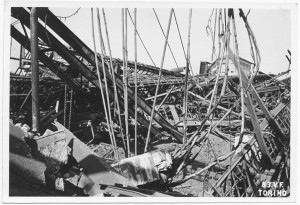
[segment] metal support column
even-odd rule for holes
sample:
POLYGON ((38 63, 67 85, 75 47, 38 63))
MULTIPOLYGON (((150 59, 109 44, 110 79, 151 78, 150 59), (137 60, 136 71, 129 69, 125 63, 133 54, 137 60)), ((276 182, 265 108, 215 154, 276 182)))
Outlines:
POLYGON ((38 37, 37 30, 38 32, 37 23, 37 17, 36 12, 37 14, 37 9, 38 8, 34 7, 31 9, 30 18, 30 31, 31 37, 30 41, 31 49, 31 68, 32 72, 31 76, 32 82, 32 130, 38 132, 39 132, 39 123, 40 119, 39 114, 39 77, 38 56, 38 37))

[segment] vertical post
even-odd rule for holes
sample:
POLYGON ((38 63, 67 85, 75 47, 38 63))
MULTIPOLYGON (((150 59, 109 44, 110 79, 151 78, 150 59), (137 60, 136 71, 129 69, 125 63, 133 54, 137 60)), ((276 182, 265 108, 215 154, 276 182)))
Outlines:
MULTIPOLYGON (((235 22, 235 18, 233 9, 230 9, 230 15, 232 20, 233 28, 233 32, 235 43, 234 41, 235 49, 235 67, 238 72, 240 85, 241 101, 241 117, 242 115, 241 124, 240 133, 240 137, 239 144, 242 140, 242 138, 244 134, 245 122, 245 93, 244 89, 245 89, 242 77, 242 70, 240 66, 239 48, 238 46, 237 35, 237 31, 235 22)), ((250 112, 249 115, 251 116, 250 112)), ((253 125, 254 127, 254 124, 253 125)))
MULTIPOLYGON (((91 8, 91 12, 92 28, 92 36, 93 40, 94 50, 95 61, 98 79, 100 88, 102 101, 105 115, 106 121, 108 126, 108 130, 110 138, 111 143, 113 147, 113 150, 115 157, 118 157, 116 146, 115 146, 112 133, 113 131, 110 126, 111 124, 108 115, 106 103, 104 93, 104 89, 102 85, 100 71, 100 66, 98 65, 97 54, 97 50, 95 37, 94 20, 93 12, 93 8, 91 8)), ((99 31, 99 36, 101 40, 102 38, 101 25, 100 18, 99 9, 97 8, 98 27, 99 31)), ((105 76, 105 80, 106 78, 106 74, 104 68, 104 63, 103 54, 104 49, 103 45, 105 44, 101 44, 101 58, 102 66, 105 76)), ((104 42, 102 41, 100 40, 100 42, 104 42)))
MULTIPOLYGON (((108 126, 111 131, 112 139, 111 138, 111 143, 112 143, 116 159, 118 160, 119 158, 118 151, 113 128, 113 123, 111 111, 110 106, 111 105, 108 91, 107 76, 104 61, 104 47, 101 47, 105 44, 102 45, 100 42, 101 52, 101 58, 103 74, 104 83, 105 87, 106 95, 107 104, 108 116, 109 123, 108 126)), ((103 38, 101 30, 101 26, 99 9, 97 9, 97 13, 99 33, 99 38, 103 40, 103 38)), ((97 54, 96 49, 94 53, 96 59, 97 54)), ((98 78, 101 79, 100 77, 98 74, 98 78)), ((93 15, 91 16, 93 17, 93 15)), ((91 19, 93 20, 93 18, 91 19)), ((93 23, 93 21, 91 22, 93 23)), ((103 16, 104 18, 104 15, 103 16)))
POLYGON ((130 148, 128 124, 128 89, 127 85, 128 85, 127 66, 128 55, 127 44, 128 37, 127 34, 127 15, 128 9, 126 8, 124 9, 122 9, 122 27, 123 45, 123 74, 124 92, 124 105, 125 123, 126 136, 127 144, 127 149, 128 157, 130 157, 130 148))
POLYGON ((18 69, 20 69, 20 73, 21 73, 23 69, 22 65, 22 61, 25 57, 25 50, 23 46, 21 44, 20 47, 20 54, 19 61, 19 65, 18 69))
POLYGON ((165 41, 162 58, 159 72, 158 77, 158 81, 156 87, 155 96, 151 112, 150 120, 148 130, 144 152, 147 152, 147 149, 149 141, 151 128, 154 115, 155 108, 157 97, 158 91, 159 89, 162 72, 165 57, 166 49, 166 48, 168 44, 168 40, 171 23, 173 12, 173 7, 170 11, 168 26, 165 41))
POLYGON ((31 37, 30 41, 31 51, 31 69, 32 73, 31 77, 32 81, 32 130, 38 132, 39 132, 39 120, 40 122, 39 113, 39 78, 38 57, 38 33, 37 22, 38 24, 37 17, 37 9, 38 8, 34 7, 31 9, 30 18, 30 33, 31 37))
MULTIPOLYGON (((122 123, 120 113, 120 108, 118 96, 118 93, 116 85, 115 70, 112 63, 113 62, 112 57, 112 53, 110 45, 108 30, 108 28, 105 13, 104 8, 102 8, 103 17, 105 28, 106 37, 107 41, 107 45, 109 53, 110 63, 111 74, 113 83, 114 95, 114 111, 117 110, 117 112, 114 112, 116 119, 116 115, 118 115, 119 125, 122 129, 122 123)), ((102 32, 101 34, 100 16, 99 19, 99 30, 101 43, 103 41, 102 32)), ((121 128, 121 137, 124 145, 124 149, 126 147, 125 144, 123 133, 123 131, 121 128)), ((102 49, 105 53, 105 50, 104 43, 100 44, 103 45, 103 49, 102 49)), ((99 14, 99 13, 100 12, 96 13, 99 14)), ((98 12, 98 9, 97 10, 98 12)), ((114 139, 115 141, 115 138, 114 139)))
POLYGON ((137 10, 135 7, 134 12, 134 40, 135 62, 135 157, 137 154, 137 120, 138 122, 137 115, 137 105, 138 107, 137 98, 137 91, 138 93, 137 84, 137 10))
POLYGON ((190 39, 191 25, 192 13, 192 9, 190 9, 189 12, 189 18, 188 35, 187 53, 186 61, 186 65, 185 82, 184 99, 184 104, 183 102, 184 108, 184 121, 183 119, 184 125, 184 129, 183 146, 186 142, 187 134, 187 121, 188 103, 188 77, 190 62, 190 39))

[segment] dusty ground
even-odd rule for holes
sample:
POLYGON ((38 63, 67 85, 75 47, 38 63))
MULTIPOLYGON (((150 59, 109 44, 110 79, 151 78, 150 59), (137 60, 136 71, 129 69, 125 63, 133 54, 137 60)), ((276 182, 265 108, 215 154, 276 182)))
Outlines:
MULTIPOLYGON (((181 172, 179 174, 175 179, 175 181, 184 178, 184 177, 194 173, 198 170, 200 170, 208 165, 213 162, 217 158, 221 156, 227 155, 231 151, 232 143, 223 140, 211 134, 208 139, 202 147, 195 146, 195 147, 192 151, 193 155, 200 151, 194 162, 181 172)), ((235 157, 232 157, 219 164, 221 165, 213 167, 211 170, 202 173, 179 186, 172 189, 187 195, 203 197, 208 197, 212 195, 207 192, 213 183, 214 184, 221 177, 227 165, 231 164, 235 157)), ((171 152, 175 149, 181 148, 181 145, 176 143, 169 143, 167 144, 162 144, 154 147, 163 151, 167 151, 171 152)))
MULTIPOLYGON (((227 155, 231 150, 233 143, 225 141, 214 135, 210 135, 206 141, 202 146, 195 146, 192 152, 193 155, 200 152, 194 161, 186 168, 178 174, 174 181, 184 178, 184 177, 194 173, 198 170, 200 170, 216 160, 218 157, 227 155)), ((217 181, 222 175, 225 170, 227 165, 231 164, 235 157, 232 157, 217 165, 208 171, 206 171, 184 183, 172 189, 175 191, 177 191, 183 194, 190 195, 198 197, 208 197, 212 194, 207 192, 211 187, 211 185, 217 182, 217 181)), ((106 143, 100 142, 102 143, 92 143, 88 146, 97 153, 101 157, 105 159, 108 163, 112 163, 115 161, 113 155, 113 151, 111 145, 106 143)), ((158 149, 164 152, 172 152, 177 149, 181 148, 181 144, 175 143, 170 138, 166 138, 168 139, 163 140, 158 143, 153 143, 152 150, 158 149)), ((125 158, 125 154, 123 148, 118 148, 118 152, 121 159, 125 158)))

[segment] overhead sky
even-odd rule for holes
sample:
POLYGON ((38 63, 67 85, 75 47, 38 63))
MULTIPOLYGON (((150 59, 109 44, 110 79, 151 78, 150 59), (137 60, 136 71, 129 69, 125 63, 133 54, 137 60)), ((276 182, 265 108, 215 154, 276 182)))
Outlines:
MULTIPOLYGON (((255 35, 261 54, 261 71, 275 74, 287 70, 288 66, 288 62, 285 56, 287 53, 287 49, 291 49, 291 14, 290 10, 280 9, 251 9, 248 17, 248 21, 255 35)), ((213 9, 205 8, 197 8, 192 10, 191 41, 191 62, 192 68, 195 74, 199 73, 200 61, 211 61, 212 49, 212 38, 207 32, 206 28, 213 9)), ((151 8, 137 8, 137 29, 149 52, 154 61, 155 65, 159 67, 161 63, 164 43, 164 37, 154 13, 151 8)), ((121 8, 105 8, 111 49, 113 58, 114 57, 123 59, 122 46, 122 23, 121 8)), ((81 8, 78 13, 69 18, 61 19, 76 35, 93 50, 91 19, 91 8, 81 8)), ((249 37, 243 21, 238 14, 238 10, 235 10, 238 43, 240 56, 252 62, 250 51, 249 37)), ((169 39, 169 43, 179 67, 186 65, 184 54, 175 21, 173 16, 172 20, 169 39)), ((184 46, 186 51, 188 35, 188 25, 189 9, 183 8, 175 8, 175 12, 184 46)), ((128 52, 129 60, 134 60, 134 26, 128 16, 128 52)), ((166 32, 170 11, 170 9, 164 8, 157 8, 156 11, 164 31, 166 32)), ((138 38, 138 55, 138 61, 146 64, 153 65, 153 64, 138 38)), ((79 8, 49 8, 56 16, 69 16, 79 8)), ((163 69, 169 69, 177 67, 168 48, 166 54, 163 69)), ((213 29, 214 23, 214 16, 213 14, 211 25, 213 29)), ((245 15, 250 10, 246 8, 244 9, 245 15)), ((98 38, 97 42, 98 52, 100 46, 98 38)), ((132 16, 133 18, 133 9, 129 9, 132 16)), ((98 31, 96 26, 96 34, 98 37, 98 31)), ((107 48, 106 39, 104 40, 107 48)), ((234 44, 231 44, 232 49, 234 44)))

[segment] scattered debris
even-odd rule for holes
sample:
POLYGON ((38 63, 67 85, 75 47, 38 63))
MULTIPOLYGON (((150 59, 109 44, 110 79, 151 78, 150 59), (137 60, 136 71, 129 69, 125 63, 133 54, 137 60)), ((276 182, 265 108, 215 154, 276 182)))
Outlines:
MULTIPOLYGON (((290 70, 275 77, 259 71, 260 55, 258 46, 248 21, 241 8, 239 12, 249 36, 254 63, 239 57, 236 35, 234 9, 215 9, 215 20, 222 24, 222 35, 219 35, 219 56, 210 62, 201 62, 200 75, 191 75, 186 67, 177 67, 172 71, 136 62, 114 58, 104 55, 105 48, 101 48, 101 55, 93 51, 85 44, 47 8, 38 8, 36 29, 38 37, 37 43, 39 51, 39 86, 32 86, 31 55, 35 52, 28 42, 28 37, 11 25, 11 35, 22 47, 20 66, 10 77, 10 196, 35 195, 116 197, 123 196, 148 197, 192 196, 203 197, 241 197, 260 196, 262 184, 266 182, 283 182, 283 189, 289 194, 290 179, 290 70), (39 92, 39 118, 31 111, 33 92, 39 92), (34 184, 37 190, 25 191, 29 184, 34 184), (235 47, 232 51, 229 45, 229 39, 235 47), (38 119, 38 126, 31 121, 38 119), (227 25, 222 21, 226 15, 227 25)), ((31 11, 27 8, 15 7, 11 9, 11 16, 18 19, 24 27, 31 28, 31 11)), ((101 10, 106 26, 105 11, 101 10)), ((175 10, 171 9, 170 19, 175 10)), ((101 41, 103 36, 99 33, 101 41)))

